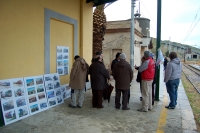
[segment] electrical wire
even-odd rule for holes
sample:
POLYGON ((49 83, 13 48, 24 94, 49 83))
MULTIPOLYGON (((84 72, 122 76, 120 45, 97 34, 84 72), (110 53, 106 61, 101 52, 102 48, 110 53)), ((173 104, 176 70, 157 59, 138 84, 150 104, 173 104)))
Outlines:
POLYGON ((196 23, 193 28, 188 35, 184 41, 183 44, 185 41, 186 39, 187 41, 187 39, 193 30, 200 20, 200 17, 199 19, 196 23))
POLYGON ((192 31, 198 22, 199 20, 197 22, 193 28, 191 31, 191 29, 196 19, 200 9, 200 6, 199 8, 192 23, 183 41, 183 44, 189 36, 192 31))
MULTIPOLYGON (((155 25, 156 25, 156 24, 153 18, 149 12, 146 7, 143 3, 142 0, 140 0, 142 4, 144 7, 144 8, 148 13, 151 18, 151 19, 153 23, 153 25, 150 25, 151 29, 150 27, 151 32, 153 29, 153 31, 156 36, 156 32, 157 33, 155 29, 157 29, 153 26, 155 25)), ((141 11, 141 14, 145 17, 144 13, 141 11)))

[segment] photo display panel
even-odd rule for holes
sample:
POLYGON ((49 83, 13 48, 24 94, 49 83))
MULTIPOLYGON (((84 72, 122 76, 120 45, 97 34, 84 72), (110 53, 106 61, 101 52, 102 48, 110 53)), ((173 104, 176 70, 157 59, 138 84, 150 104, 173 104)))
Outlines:
POLYGON ((25 77, 24 78, 24 79, 26 91, 27 98, 30 112, 31 115, 38 113, 47 109, 48 109, 48 106, 46 93, 44 85, 44 82, 43 75, 39 75, 41 76, 25 77))
POLYGON ((66 85, 62 85, 61 88, 62 95, 63 99, 64 100, 71 97, 71 87, 70 89, 69 84, 64 84, 66 85))
POLYGON ((44 77, 45 85, 46 93, 48 101, 49 108, 50 107, 51 107, 55 106, 64 102, 63 99, 61 88, 59 75, 56 73, 52 74, 45 74, 44 77))
POLYGON ((57 73, 60 75, 65 75, 69 74, 69 47, 61 46, 57 46, 57 66, 56 64, 57 68, 57 73))
POLYGON ((13 78, 15 79, 0 80, 0 91, 1 103, 3 115, 5 125, 9 124, 27 117, 30 116, 27 99, 25 85, 23 78, 13 78))

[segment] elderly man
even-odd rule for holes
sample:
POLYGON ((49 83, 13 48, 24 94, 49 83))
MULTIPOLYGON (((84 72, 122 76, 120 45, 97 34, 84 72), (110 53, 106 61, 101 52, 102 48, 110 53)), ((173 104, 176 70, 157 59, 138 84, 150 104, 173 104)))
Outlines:
POLYGON ((112 74, 115 80, 116 95, 115 100, 115 107, 116 109, 120 109, 121 103, 120 105, 120 100, 121 94, 121 92, 123 96, 122 103, 122 110, 128 110, 131 108, 127 107, 128 101, 128 96, 130 89, 130 83, 132 82, 133 76, 133 71, 130 65, 125 59, 126 59, 126 55, 123 53, 121 53, 119 57, 120 59, 120 61, 115 64, 113 69, 112 74))
POLYGON ((74 57, 75 61, 73 64, 73 66, 71 70, 70 77, 70 81, 69 86, 71 87, 72 91, 71 104, 69 104, 69 107, 76 108, 77 105, 80 109, 81 108, 84 100, 84 94, 85 90, 86 78, 87 72, 89 68, 89 66, 83 58, 79 58, 81 57, 77 55, 74 57), (76 102, 76 100, 78 94, 79 99, 78 102, 78 106, 76 102))
POLYGON ((91 80, 91 85, 93 97, 92 98, 92 104, 93 108, 103 108, 104 106, 102 104, 103 90, 109 87, 108 86, 107 80, 111 79, 110 78, 110 76, 107 69, 105 67, 103 63, 103 54, 101 52, 97 52, 96 55, 96 56, 93 60, 93 61, 89 68, 89 72, 91 80))
POLYGON ((149 109, 149 112, 152 108, 152 83, 154 78, 155 72, 155 63, 151 57, 150 58, 150 53, 149 51, 145 51, 144 54, 145 61, 143 62, 139 68, 139 72, 141 72, 142 86, 142 108, 141 108, 136 111, 144 112, 148 112, 149 109))

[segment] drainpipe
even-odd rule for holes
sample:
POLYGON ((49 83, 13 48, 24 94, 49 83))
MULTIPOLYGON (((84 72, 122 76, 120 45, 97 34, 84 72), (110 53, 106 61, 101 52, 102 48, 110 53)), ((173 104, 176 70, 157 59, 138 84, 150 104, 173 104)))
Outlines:
POLYGON ((134 71, 134 8, 135 0, 131 0, 131 32, 130 37, 131 41, 130 44, 130 64, 133 71, 134 71))

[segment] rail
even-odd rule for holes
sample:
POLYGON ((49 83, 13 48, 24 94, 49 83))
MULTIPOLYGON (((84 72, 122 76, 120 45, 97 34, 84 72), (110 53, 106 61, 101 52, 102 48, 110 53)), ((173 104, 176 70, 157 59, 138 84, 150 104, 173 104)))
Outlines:
MULTIPOLYGON (((197 91, 200 95, 200 91, 199 90, 193 83, 183 70, 182 71, 186 77, 194 87, 197 91)), ((199 76, 200 76, 200 74, 188 67, 189 66, 184 65, 184 66, 195 73, 199 76)))

